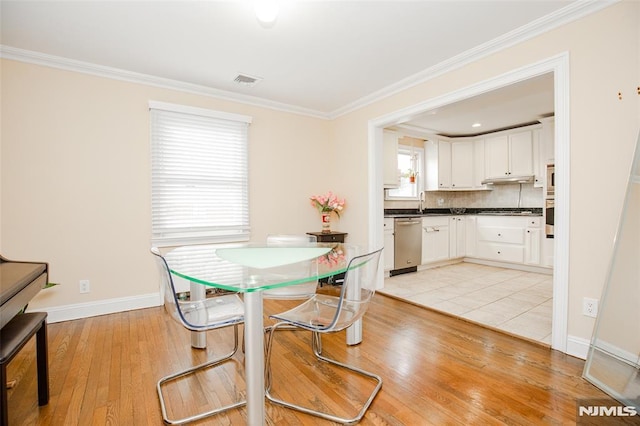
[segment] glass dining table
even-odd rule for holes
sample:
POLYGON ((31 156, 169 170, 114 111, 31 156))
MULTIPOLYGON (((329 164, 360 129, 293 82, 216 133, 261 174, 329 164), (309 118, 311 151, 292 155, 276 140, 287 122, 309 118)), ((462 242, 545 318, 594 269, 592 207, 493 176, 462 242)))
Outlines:
MULTIPOLYGON (((247 406, 247 421, 249 425, 263 425, 265 421, 263 312, 263 290, 300 284, 316 279, 321 279, 347 272, 348 260, 358 254, 359 247, 333 243, 318 243, 312 246, 296 247, 278 247, 248 244, 228 246, 212 245, 197 245, 177 247, 164 255, 171 273, 191 283, 192 292, 197 291, 196 297, 205 297, 205 289, 209 287, 242 293, 245 307, 245 363, 247 406), (317 261, 318 268, 310 268, 309 276, 292 276, 283 275, 280 267, 296 263, 317 261)), ((352 337, 350 342, 348 333, 347 344, 359 343, 360 337, 352 337)))

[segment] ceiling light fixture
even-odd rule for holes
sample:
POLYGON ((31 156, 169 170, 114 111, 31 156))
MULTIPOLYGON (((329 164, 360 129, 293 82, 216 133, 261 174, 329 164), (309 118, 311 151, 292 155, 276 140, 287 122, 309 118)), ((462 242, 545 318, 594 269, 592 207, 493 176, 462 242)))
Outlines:
POLYGON ((481 123, 477 122, 475 123, 473 123, 471 127, 476 128, 481 127, 482 125, 481 123))
POLYGON ((275 22, 277 18, 279 9, 278 2, 275 0, 256 0, 254 4, 254 8, 256 17, 262 26, 267 27, 271 27, 275 22))

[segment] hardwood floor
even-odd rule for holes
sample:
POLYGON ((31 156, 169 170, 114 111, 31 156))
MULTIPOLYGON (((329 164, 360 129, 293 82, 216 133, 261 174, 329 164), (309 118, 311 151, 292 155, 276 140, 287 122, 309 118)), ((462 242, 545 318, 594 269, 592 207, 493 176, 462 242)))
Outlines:
MULTIPOLYGON (((364 322, 364 342, 358 346, 346 347, 343 332, 325 337, 323 341, 325 354, 380 374, 384 380, 382 389, 363 420, 361 425, 522 424, 573 424, 576 420, 576 400, 580 398, 609 398, 581 377, 584 361, 514 337, 381 295, 376 295, 364 322)), ((189 334, 159 307, 48 325, 51 398, 48 406, 38 407, 35 374, 35 344, 31 341, 9 365, 8 378, 17 380, 17 385, 9 391, 9 417, 12 425, 162 425, 155 385, 160 377, 227 351, 232 341, 231 328, 208 333, 208 350, 192 350, 189 346, 189 334)), ((333 372, 325 365, 313 367, 308 344, 308 333, 283 331, 278 334, 274 355, 278 360, 274 368, 274 390, 286 397, 309 399, 314 403, 348 414, 353 413, 352 398, 367 392, 369 385, 333 372), (322 372, 329 380, 319 380, 318 371, 322 372)), ((170 411, 180 416, 213 401, 224 402, 244 393, 243 354, 239 351, 236 362, 222 369, 211 370, 194 379, 185 380, 168 389, 171 394, 170 411)), ((325 425, 330 423, 317 418, 269 404, 267 408, 267 423, 276 425, 325 425)), ((246 411, 239 409, 198 423, 234 425, 246 423, 246 411)), ((284 301, 265 301, 270 312, 286 308, 284 301)))

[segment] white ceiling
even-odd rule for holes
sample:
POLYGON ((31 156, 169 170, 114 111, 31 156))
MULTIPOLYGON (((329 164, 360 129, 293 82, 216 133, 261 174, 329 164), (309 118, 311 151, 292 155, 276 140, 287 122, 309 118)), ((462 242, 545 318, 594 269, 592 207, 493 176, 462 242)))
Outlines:
POLYGON ((535 124, 538 119, 554 115, 554 76, 552 72, 520 82, 432 110, 427 111, 398 126, 412 132, 443 135, 451 137, 472 136, 530 124, 535 124), (475 123, 480 123, 481 127, 471 127, 475 123))
MULTIPOLYGON (((359 1, 282 1, 277 22, 270 28, 263 28, 254 17, 251 1, 56 1, 19 1, 1 0, 1 46, 188 83, 223 94, 238 95, 279 106, 295 108, 313 115, 329 117, 376 94, 380 94, 455 57, 549 15, 561 13, 573 0, 359 1), (263 78, 255 87, 240 86, 232 80, 240 73, 263 78)), ((421 125, 447 133, 460 132, 445 120, 436 121, 432 113, 421 125)), ((544 98, 537 87, 534 93, 517 92, 533 105, 544 98)), ((481 102, 464 112, 464 119, 476 120, 473 111, 481 108, 481 102)), ((548 114, 547 98, 534 114, 548 114)), ((502 97, 509 112, 515 110, 503 92, 502 97)), ((493 110, 493 116, 505 115, 505 110, 493 110)))

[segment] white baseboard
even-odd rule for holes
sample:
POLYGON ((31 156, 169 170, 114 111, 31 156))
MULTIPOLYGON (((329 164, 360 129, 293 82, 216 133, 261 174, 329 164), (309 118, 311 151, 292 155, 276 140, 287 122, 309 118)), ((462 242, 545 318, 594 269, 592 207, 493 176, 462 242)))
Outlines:
POLYGON ((575 336, 568 335, 567 340, 566 354, 582 359, 586 360, 590 344, 590 340, 575 336))
POLYGON ((53 323, 78 319, 139 309, 161 306, 163 303, 159 293, 151 293, 137 296, 104 300, 99 301, 76 304, 40 309, 38 311, 44 311, 48 313, 47 322, 53 323))
POLYGON ((594 347, 602 350, 632 365, 638 365, 639 355, 620 348, 612 344, 601 339, 597 339, 594 343, 594 347))
POLYGON ((500 267, 510 269, 514 269, 529 272, 545 274, 549 275, 553 275, 553 268, 546 267, 542 266, 528 265, 515 263, 509 263, 490 260, 484 259, 464 257, 464 262, 479 264, 490 266, 500 267))

